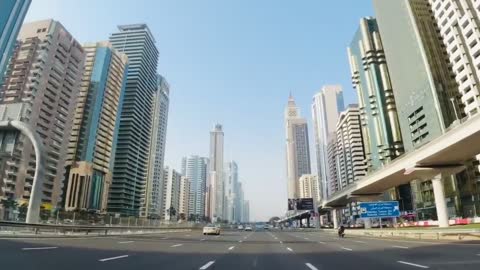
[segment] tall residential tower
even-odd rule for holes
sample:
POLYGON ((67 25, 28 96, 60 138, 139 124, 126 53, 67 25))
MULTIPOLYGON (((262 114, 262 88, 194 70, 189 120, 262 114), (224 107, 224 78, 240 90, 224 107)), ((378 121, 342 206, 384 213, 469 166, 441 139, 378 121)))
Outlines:
POLYGON ((322 88, 322 90, 313 97, 312 110, 312 116, 314 127, 314 132, 316 155, 319 186, 320 197, 324 200, 327 196, 328 190, 329 173, 328 152, 328 145, 334 135, 339 115, 344 108, 343 94, 341 86, 337 85, 327 85, 322 88))
POLYGON ((224 213, 224 139, 224 133, 220 124, 216 124, 214 128, 210 133, 210 157, 208 181, 208 195, 206 199, 208 200, 207 212, 206 216, 210 217, 212 222, 220 219, 224 219, 223 215, 224 213))
MULTIPOLYGON (((85 57, 84 49, 76 40, 59 22, 52 20, 45 20, 28 23, 23 25, 5 77, 4 84, 0 92, 1 112, 16 111, 16 120, 20 120, 30 125, 38 134, 42 138, 45 149, 46 163, 42 202, 50 203, 52 207, 60 206, 64 179, 68 145, 73 122, 76 99, 79 91, 83 73, 85 57)), ((3 189, 6 195, 14 199, 29 199, 35 170, 35 157, 31 142, 22 135, 15 145, 12 156, 5 167, 6 173, 2 175, 3 189)))
POLYGON ((188 217, 197 220, 203 220, 205 213, 205 197, 208 167, 208 158, 202 157, 195 155, 190 156, 182 158, 182 175, 186 177, 190 180, 190 190, 188 212, 188 217))
POLYGON ((113 174, 113 178, 108 201, 108 211, 128 215, 139 216, 142 205, 146 199, 147 179, 149 159, 151 147, 151 140, 154 114, 152 113, 155 103, 155 94, 158 89, 157 71, 158 57, 158 50, 155 45, 155 40, 147 25, 143 24, 134 24, 118 26, 118 32, 111 34, 110 41, 115 49, 126 54, 129 58, 129 64, 124 98, 122 107, 113 174))
POLYGON ((125 88, 126 74, 128 66, 128 58, 125 54, 115 51, 109 42, 97 42, 83 45, 86 55, 85 68, 79 93, 76 99, 76 105, 73 120, 73 125, 67 151, 66 170, 66 177, 65 210, 94 210, 102 212, 106 211, 109 190, 112 180, 112 172, 121 106, 125 88))
POLYGON ((155 94, 152 115, 153 113, 153 122, 151 140, 150 157, 147 178, 147 185, 145 197, 141 210, 140 216, 153 218, 158 216, 160 213, 162 199, 161 197, 163 193, 162 190, 163 171, 166 142, 166 138, 168 118, 169 102, 169 93, 170 89, 168 84, 164 77, 157 75, 157 90, 155 94))

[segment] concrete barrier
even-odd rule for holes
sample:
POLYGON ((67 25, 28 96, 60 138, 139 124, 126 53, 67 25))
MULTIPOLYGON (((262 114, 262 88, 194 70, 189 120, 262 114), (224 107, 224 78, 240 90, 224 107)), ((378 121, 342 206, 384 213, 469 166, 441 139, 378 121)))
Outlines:
MULTIPOLYGON (((461 241, 480 241, 480 230, 476 229, 468 230, 470 229, 455 230, 457 229, 439 230, 432 229, 430 230, 405 230, 379 229, 375 230, 353 229, 346 229, 346 235, 353 235, 373 237, 384 238, 402 238, 407 239, 430 240, 438 240, 461 241)), ((332 232, 332 234, 336 234, 336 230, 330 230, 326 229, 322 231, 332 232)))

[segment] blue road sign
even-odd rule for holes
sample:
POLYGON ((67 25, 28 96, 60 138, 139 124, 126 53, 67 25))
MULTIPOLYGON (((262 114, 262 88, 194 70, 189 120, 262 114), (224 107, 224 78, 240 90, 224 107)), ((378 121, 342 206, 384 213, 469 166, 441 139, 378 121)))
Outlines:
POLYGON ((380 201, 376 202, 359 202, 360 212, 360 218, 372 218, 395 217, 400 217, 399 205, 398 201, 380 201))

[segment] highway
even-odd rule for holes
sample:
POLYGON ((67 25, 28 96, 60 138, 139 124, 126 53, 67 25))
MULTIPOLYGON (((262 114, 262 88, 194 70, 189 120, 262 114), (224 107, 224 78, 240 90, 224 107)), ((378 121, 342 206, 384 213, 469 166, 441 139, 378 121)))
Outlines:
POLYGON ((99 269, 132 269, 136 270, 147 269, 223 269, 227 270, 254 269, 296 269, 316 270, 330 269, 480 269, 480 242, 464 242, 458 243, 366 238, 349 236, 347 231, 347 238, 341 239, 330 233, 322 232, 298 232, 273 230, 252 232, 236 231, 225 231, 219 236, 205 236, 199 231, 108 237, 60 238, 0 239, 0 269, 66 269, 70 270, 99 269))

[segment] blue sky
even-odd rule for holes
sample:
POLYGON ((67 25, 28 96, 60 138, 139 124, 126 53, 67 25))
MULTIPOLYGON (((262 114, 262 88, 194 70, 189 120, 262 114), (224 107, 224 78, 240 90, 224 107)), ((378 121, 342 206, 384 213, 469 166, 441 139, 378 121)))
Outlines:
POLYGON ((209 132, 216 122, 223 123, 225 135, 225 158, 238 161, 240 180, 244 183, 246 198, 250 200, 251 219, 262 220, 275 215, 283 215, 286 209, 285 136, 283 114, 289 92, 292 92, 303 114, 311 121, 310 105, 312 96, 325 84, 340 84, 344 87, 345 103, 356 102, 356 95, 352 90, 346 49, 357 29, 360 17, 373 15, 371 0, 339 0, 335 1, 319 0, 290 1, 284 0, 223 0, 199 1, 173 0, 169 1, 151 0, 33 0, 26 21, 52 18, 61 22, 80 43, 106 40, 119 24, 147 23, 155 37, 160 54, 158 71, 167 78, 171 86, 171 101, 167 140, 166 163, 180 169, 181 157, 190 154, 208 156, 209 142, 209 132))

